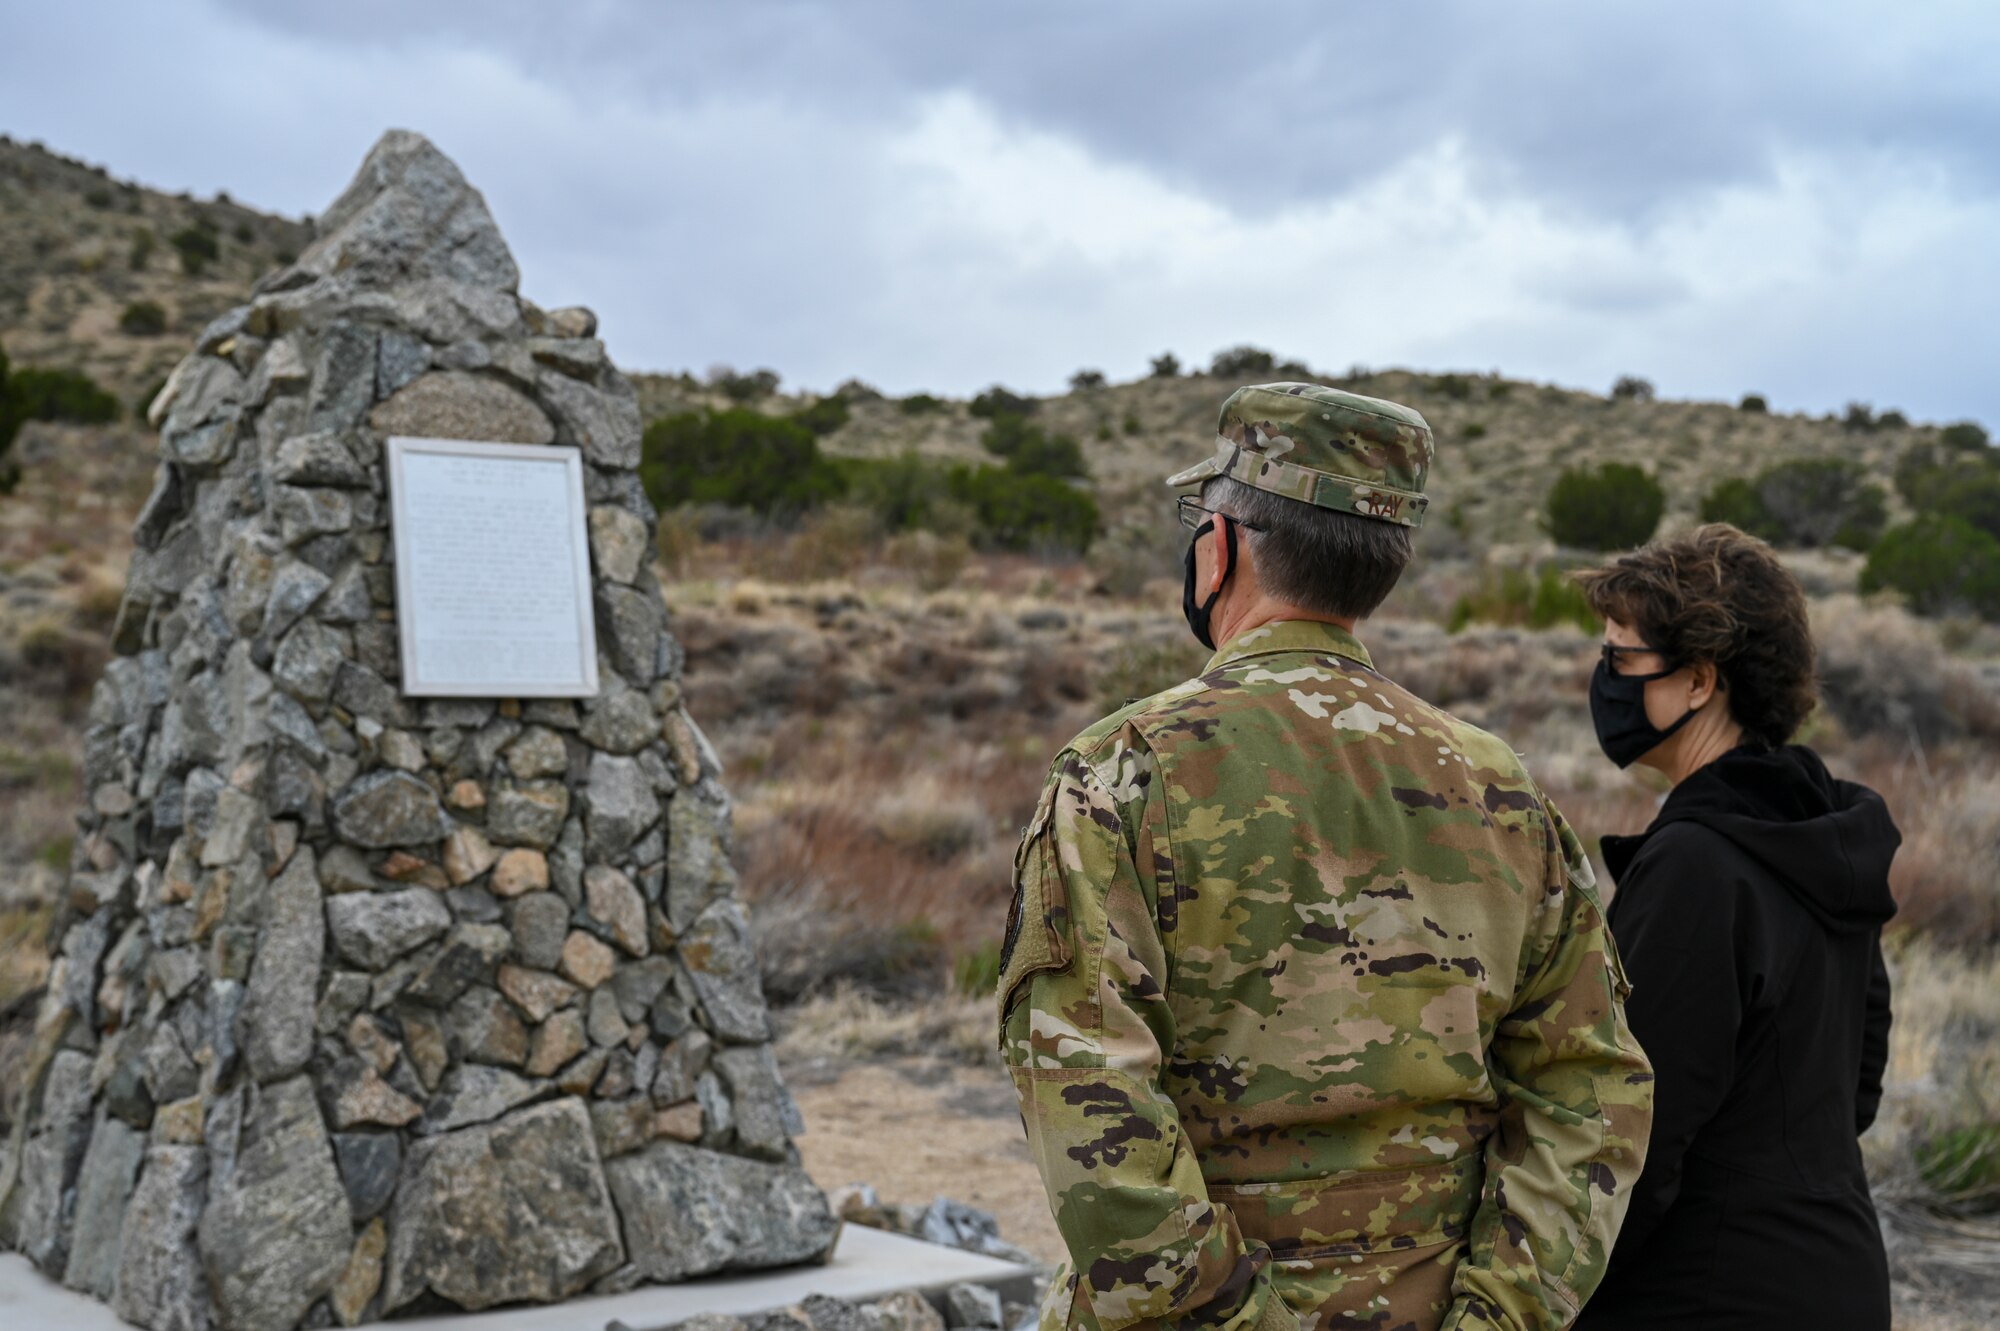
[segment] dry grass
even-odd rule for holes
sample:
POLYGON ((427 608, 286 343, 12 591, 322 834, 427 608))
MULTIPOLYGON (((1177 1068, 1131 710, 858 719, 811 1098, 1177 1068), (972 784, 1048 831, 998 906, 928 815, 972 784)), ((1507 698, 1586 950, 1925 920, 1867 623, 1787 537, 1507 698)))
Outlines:
POLYGON ((996 1060, 992 1001, 983 995, 933 998, 921 1004, 895 1004, 853 988, 841 988, 783 1013, 777 1053, 786 1063, 825 1058, 852 1060, 915 1056, 961 1063, 982 1063, 996 1060))

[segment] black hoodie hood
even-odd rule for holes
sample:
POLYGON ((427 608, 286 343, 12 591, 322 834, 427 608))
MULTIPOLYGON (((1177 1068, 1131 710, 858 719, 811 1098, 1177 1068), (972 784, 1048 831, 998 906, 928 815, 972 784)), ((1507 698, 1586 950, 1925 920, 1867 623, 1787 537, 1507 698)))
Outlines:
POLYGON ((1831 932, 1857 932, 1878 928, 1897 910, 1888 885, 1888 869, 1902 838, 1880 796, 1865 786, 1832 778, 1816 753, 1800 745, 1773 750, 1739 747, 1693 773, 1670 793, 1652 824, 1640 836, 1607 836, 1602 839, 1603 857, 1614 880, 1619 880, 1644 841, 1671 822, 1694 822, 1728 839, 1785 886, 1795 899, 1831 932))

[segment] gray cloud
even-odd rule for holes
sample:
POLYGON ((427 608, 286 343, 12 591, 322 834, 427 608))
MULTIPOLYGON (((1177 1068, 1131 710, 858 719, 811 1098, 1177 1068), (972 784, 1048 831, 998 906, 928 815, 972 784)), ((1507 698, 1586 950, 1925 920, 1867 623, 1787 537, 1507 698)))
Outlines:
POLYGON ((1223 7, 1180 0, 966 6, 858 0, 752 0, 726 5, 353 0, 334 7, 219 1, 174 7, 20 6, 0 17, 0 126, 170 189, 218 190, 294 213, 324 206, 383 127, 399 123, 430 133, 489 195, 538 299, 596 305, 617 356, 635 368, 765 363, 819 387, 856 373, 892 389, 1055 388, 1080 364, 1127 376, 1168 347, 1190 360, 1247 339, 1335 370, 1353 362, 1496 368, 1600 388, 1621 372, 1648 373, 1667 393, 1730 396, 1755 387, 1783 405, 1828 409, 1853 396, 1929 415, 2000 415, 2000 391, 1974 362, 2000 294, 1990 238, 2000 219, 2000 91, 1991 86, 2000 21, 1983 7, 1447 0, 1421 9, 1276 1, 1223 7))

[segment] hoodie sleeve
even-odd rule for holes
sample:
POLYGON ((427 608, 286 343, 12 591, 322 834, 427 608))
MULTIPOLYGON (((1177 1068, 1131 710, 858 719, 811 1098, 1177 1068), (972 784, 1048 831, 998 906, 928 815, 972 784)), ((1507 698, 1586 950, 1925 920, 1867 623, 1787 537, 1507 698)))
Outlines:
POLYGON ((1875 1120, 1883 1091, 1883 1077, 1888 1058, 1891 1017, 1891 985, 1878 934, 1872 948, 1872 966, 1867 996, 1867 1011, 1863 1034, 1859 1081, 1856 1098, 1856 1134, 1866 1133, 1875 1120))
POLYGON ((1642 1258, 1645 1245, 1680 1193, 1686 1154, 1700 1129, 1713 1117, 1730 1091, 1734 1079, 1735 1047, 1744 1014, 1744 960, 1727 860, 1713 834, 1691 824, 1675 824, 1652 836, 1627 871, 1618 890, 1612 924, 1633 990, 1625 1008, 1631 1029, 1654 1065, 1655 1105, 1650 1146, 1610 1263, 1613 1271, 1642 1258))

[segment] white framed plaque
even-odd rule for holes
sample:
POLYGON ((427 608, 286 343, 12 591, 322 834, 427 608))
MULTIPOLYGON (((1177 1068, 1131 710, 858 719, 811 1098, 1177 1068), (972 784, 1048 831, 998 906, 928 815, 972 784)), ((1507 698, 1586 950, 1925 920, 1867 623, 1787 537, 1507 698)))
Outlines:
POLYGON ((400 437, 387 440, 402 690, 406 696, 522 698, 595 696, 598 684, 590 562, 580 455, 576 448, 400 437))

